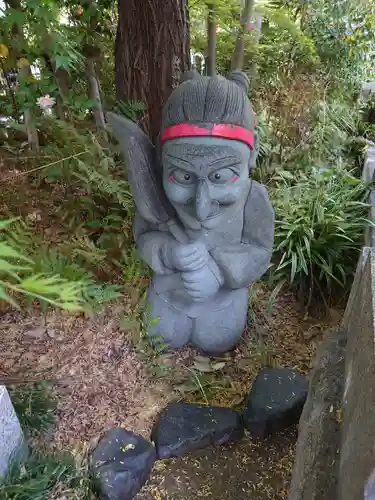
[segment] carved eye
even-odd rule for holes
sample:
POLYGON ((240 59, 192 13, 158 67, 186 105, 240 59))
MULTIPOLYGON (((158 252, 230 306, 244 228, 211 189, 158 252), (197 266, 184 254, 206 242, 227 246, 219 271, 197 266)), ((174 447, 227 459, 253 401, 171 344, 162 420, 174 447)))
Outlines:
POLYGON ((196 179, 195 175, 184 170, 180 169, 175 169, 172 174, 172 179, 178 183, 185 185, 190 185, 194 184, 196 179))
POLYGON ((234 171, 229 168, 224 168, 209 174, 209 179, 212 183, 217 184, 224 184, 229 182, 233 180, 233 179, 236 175, 234 171))

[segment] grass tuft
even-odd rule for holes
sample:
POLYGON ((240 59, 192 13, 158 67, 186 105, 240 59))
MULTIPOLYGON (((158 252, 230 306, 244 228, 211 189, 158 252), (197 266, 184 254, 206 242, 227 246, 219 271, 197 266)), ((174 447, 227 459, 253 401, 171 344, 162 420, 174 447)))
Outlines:
POLYGON ((56 406, 56 397, 53 391, 50 383, 43 381, 34 384, 18 385, 9 387, 9 391, 11 398, 22 428, 27 436, 33 437, 37 434, 45 431, 53 425, 54 419, 54 413, 56 406))

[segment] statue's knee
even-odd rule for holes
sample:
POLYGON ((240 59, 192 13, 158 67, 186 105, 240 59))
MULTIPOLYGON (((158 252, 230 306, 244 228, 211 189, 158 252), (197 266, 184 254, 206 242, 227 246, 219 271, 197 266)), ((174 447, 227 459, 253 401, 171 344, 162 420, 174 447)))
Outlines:
POLYGON ((185 314, 170 305, 164 301, 156 294, 150 293, 147 301, 148 313, 144 323, 148 334, 154 344, 163 343, 172 348, 179 348, 190 342, 192 330, 192 320, 185 314))
POLYGON ((247 305, 248 295, 247 290, 238 290, 233 293, 233 299, 230 305, 219 311, 214 311, 198 318, 195 320, 192 338, 193 345, 208 353, 217 354, 225 352, 233 349, 240 339, 246 326, 247 318, 247 305))
POLYGON ((192 340, 194 346, 206 353, 214 355, 224 353, 233 349, 239 341, 243 332, 243 328, 231 329, 223 327, 215 327, 215 329, 205 329, 198 323, 194 329, 192 340))

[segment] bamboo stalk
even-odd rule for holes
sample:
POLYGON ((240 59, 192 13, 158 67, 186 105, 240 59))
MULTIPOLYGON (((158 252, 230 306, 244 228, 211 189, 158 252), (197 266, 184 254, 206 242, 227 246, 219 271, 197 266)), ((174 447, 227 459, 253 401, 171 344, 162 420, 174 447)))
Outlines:
POLYGON ((236 42, 236 46, 232 61, 232 71, 241 71, 243 67, 244 57, 244 35, 248 28, 252 13, 254 8, 255 0, 246 0, 245 6, 241 18, 241 26, 240 26, 236 42))

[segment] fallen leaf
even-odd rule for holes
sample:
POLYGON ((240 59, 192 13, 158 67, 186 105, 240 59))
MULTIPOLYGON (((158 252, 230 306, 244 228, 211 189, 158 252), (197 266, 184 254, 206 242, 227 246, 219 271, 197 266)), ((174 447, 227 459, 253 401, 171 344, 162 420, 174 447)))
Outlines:
POLYGON ((198 363, 203 363, 207 364, 210 363, 210 358, 202 356, 199 356, 199 355, 194 358, 198 363))
POLYGON ((48 328, 47 330, 47 334, 49 338, 54 339, 56 336, 56 329, 52 328, 48 328))
POLYGON ((34 329, 31 329, 24 332, 24 335, 28 337, 36 339, 40 339, 44 337, 44 335, 46 332, 46 328, 41 326, 34 329))
POLYGON ((195 361, 193 365, 193 369, 203 373, 210 373, 214 371, 215 371, 212 367, 210 363, 211 362, 206 363, 195 361))
POLYGON ((127 445, 119 447, 121 448, 119 449, 123 452, 127 452, 127 451, 135 449, 135 445, 133 444, 129 444, 127 445))
POLYGON ((222 369, 226 366, 226 362, 216 362, 218 363, 213 363, 211 366, 214 371, 218 371, 222 369))
POLYGON ((0 58, 5 59, 7 58, 9 54, 9 50, 7 46, 4 44, 0 44, 0 58))

